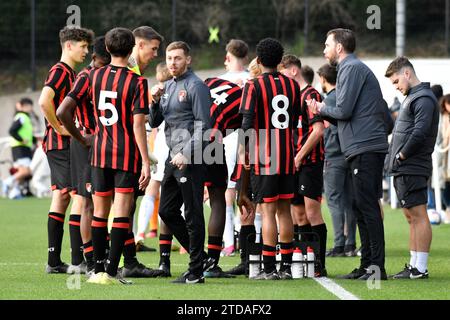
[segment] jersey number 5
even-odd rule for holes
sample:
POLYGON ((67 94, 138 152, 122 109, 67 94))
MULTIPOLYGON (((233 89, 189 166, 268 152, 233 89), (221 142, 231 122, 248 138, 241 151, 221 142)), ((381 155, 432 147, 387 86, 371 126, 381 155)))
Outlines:
POLYGON ((116 99, 117 97, 117 92, 110 91, 106 91, 102 90, 100 93, 99 101, 99 105, 98 109, 101 110, 108 110, 111 112, 111 116, 107 118, 103 116, 100 116, 99 119, 104 126, 111 126, 115 124, 118 120, 118 113, 115 107, 112 103, 108 102, 106 102, 106 98, 116 99))
POLYGON ((277 95, 272 99, 272 103, 271 104, 274 111, 272 115, 271 120, 273 127, 280 129, 284 129, 288 128, 289 122, 289 113, 288 115, 289 100, 286 96, 282 95, 277 95), (281 102, 282 107, 278 106, 281 102), (280 116, 282 116, 281 120, 280 122, 280 116))

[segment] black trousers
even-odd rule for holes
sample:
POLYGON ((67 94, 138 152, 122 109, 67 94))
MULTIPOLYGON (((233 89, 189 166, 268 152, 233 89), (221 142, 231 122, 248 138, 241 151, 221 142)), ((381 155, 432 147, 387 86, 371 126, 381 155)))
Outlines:
POLYGON ((166 160, 164 177, 161 183, 161 191, 159 213, 161 218, 184 248, 189 252, 190 256, 189 271, 198 276, 203 274, 202 262, 204 257, 205 223, 203 209, 204 185, 206 174, 206 167, 203 165, 193 164, 187 165, 185 169, 180 170, 171 164, 170 157, 166 160), (183 219, 180 209, 184 202, 184 208, 185 218, 183 219))
POLYGON ((382 176, 385 154, 377 153, 364 153, 356 156, 349 160, 351 170, 353 191, 352 200, 353 209, 356 216, 361 242, 361 267, 366 268, 371 265, 375 265, 385 272, 385 252, 384 229, 380 206, 378 201, 382 195, 382 176))

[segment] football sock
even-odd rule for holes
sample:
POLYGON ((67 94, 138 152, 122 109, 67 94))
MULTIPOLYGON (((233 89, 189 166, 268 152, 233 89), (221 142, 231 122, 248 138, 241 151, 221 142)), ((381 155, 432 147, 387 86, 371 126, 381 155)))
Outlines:
POLYGON ((109 241, 107 240, 108 234, 108 229, 107 227, 108 219, 99 218, 99 217, 94 216, 91 224, 92 230, 92 236, 93 252, 95 264, 95 273, 104 272, 105 270, 104 265, 105 261, 107 244, 109 241))
POLYGON ((223 236, 224 246, 225 248, 234 245, 234 207, 232 206, 227 206, 226 209, 226 216, 224 232, 223 236))
POLYGON ((414 267, 416 266, 417 252, 415 251, 410 251, 410 260, 409 264, 410 266, 414 267))
POLYGON ((144 240, 145 234, 145 232, 149 224, 149 222, 153 214, 154 205, 155 201, 155 197, 150 195, 144 195, 144 196, 141 202, 138 214, 137 240, 140 241, 140 240, 144 240))
POLYGON ((170 264, 170 258, 173 235, 164 234, 160 234, 159 237, 160 258, 160 260, 159 264, 165 263, 166 264, 170 264))
POLYGON ((94 257, 92 241, 90 241, 88 242, 83 244, 84 251, 83 249, 84 256, 88 267, 89 268, 94 267, 94 257))
POLYGON ((262 242, 261 238, 262 230, 262 214, 256 211, 255 216, 254 224, 256 232, 256 237, 255 241, 258 242, 262 242))
POLYGON ((136 257, 136 246, 134 234, 135 233, 131 232, 127 234, 126 239, 124 243, 123 253, 124 259, 124 266, 130 266, 138 263, 138 261, 136 257))
POLYGON ((209 236, 208 239, 208 256, 214 259, 216 263, 217 265, 218 263, 220 258, 220 254, 222 249, 222 237, 213 236, 209 236))
POLYGON ((299 238, 303 241, 310 241, 310 235, 302 235, 302 233, 308 233, 312 232, 312 229, 310 224, 305 224, 307 225, 299 225, 298 228, 299 234, 299 238))
POLYGON ((69 219, 69 229, 71 249, 71 265, 77 265, 81 264, 84 260, 83 253, 83 244, 80 231, 80 227, 81 215, 70 214, 69 219))
POLYGON ((280 243, 281 262, 280 271, 283 271, 291 268, 293 251, 293 242, 289 242, 291 243, 280 243))
POLYGON ((120 217, 118 218, 114 218, 111 230, 111 247, 108 259, 107 264, 106 272, 111 276, 116 276, 118 267, 123 250, 125 242, 127 238, 129 226, 129 217, 120 217))
POLYGON ((429 252, 417 252, 416 268, 417 268, 419 272, 424 273, 426 270, 427 272, 427 264, 429 252))
POLYGON ((299 241, 299 227, 298 225, 294 225, 294 239, 295 241, 299 241))
POLYGON ((263 257, 264 271, 267 274, 272 272, 277 269, 276 268, 276 247, 265 245, 263 245, 263 249, 262 253, 263 257))
POLYGON ((65 215, 53 212, 49 212, 48 217, 48 263, 52 268, 60 264, 61 264, 60 253, 61 255, 61 248, 64 230, 63 225, 64 227, 64 221, 65 215))
POLYGON ((240 253, 241 263, 246 263, 247 261, 248 249, 247 251, 248 245, 247 241, 254 243, 256 238, 255 233, 256 233, 254 225, 242 225, 240 230, 239 237, 239 241, 240 253))

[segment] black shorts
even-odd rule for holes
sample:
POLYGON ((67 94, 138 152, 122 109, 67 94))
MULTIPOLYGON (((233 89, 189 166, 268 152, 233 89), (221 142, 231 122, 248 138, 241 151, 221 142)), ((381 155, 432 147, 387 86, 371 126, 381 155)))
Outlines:
POLYGON ((223 157, 219 163, 206 164, 206 173, 205 186, 210 187, 227 188, 228 182, 228 170, 225 155, 223 151, 223 157))
POLYGON ((72 184, 72 191, 76 194, 87 198, 91 198, 91 176, 90 153, 90 148, 86 148, 80 143, 77 140, 73 139, 70 145, 71 176, 72 184))
POLYGON ((416 206, 426 204, 428 200, 427 189, 427 177, 423 176, 404 175, 394 176, 394 185, 396 192, 398 198, 402 208, 408 209, 416 206))
POLYGON ((310 165, 303 165, 300 167, 300 171, 297 172, 295 176, 295 195, 292 201, 292 204, 297 205, 304 204, 304 197, 305 197, 321 202, 322 198, 323 186, 323 162, 318 163, 310 165))
POLYGON ((18 146, 10 148, 12 149, 12 153, 13 161, 15 162, 20 159, 25 158, 33 159, 32 158, 32 152, 31 148, 24 146, 18 146))
POLYGON ((70 152, 69 148, 61 150, 50 150, 46 153, 50 169, 51 177, 51 186, 52 190, 60 190, 64 194, 71 190, 71 181, 70 158, 70 152))
POLYGON ((136 180, 137 175, 135 173, 131 172, 108 168, 91 167, 92 185, 92 194, 98 196, 110 196, 114 193, 133 193, 135 190, 137 182, 136 180))
POLYGON ((251 187, 253 191, 253 197, 254 202, 259 203, 265 203, 274 202, 280 199, 292 199, 294 196, 295 176, 282 174, 276 175, 255 175, 253 169, 250 176, 251 183, 251 187))

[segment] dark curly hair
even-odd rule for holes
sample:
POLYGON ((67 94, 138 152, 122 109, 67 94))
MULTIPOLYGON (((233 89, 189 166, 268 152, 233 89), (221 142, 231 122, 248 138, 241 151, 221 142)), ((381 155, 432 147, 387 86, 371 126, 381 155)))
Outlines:
POLYGON ((89 29, 77 27, 75 26, 67 26, 60 30, 59 35, 61 46, 63 46, 65 42, 70 41, 77 41, 75 42, 85 41, 90 45, 93 41, 95 36, 93 31, 89 29))
POLYGON ((256 54, 260 61, 263 66, 270 68, 276 68, 281 61, 284 53, 284 48, 278 40, 271 38, 265 38, 258 43, 256 47, 256 54))
POLYGON ((95 55, 97 56, 104 60, 107 63, 109 63, 111 59, 111 57, 109 53, 106 48, 105 40, 105 36, 99 36, 101 37, 97 37, 94 41, 93 48, 93 53, 97 54, 95 55))

